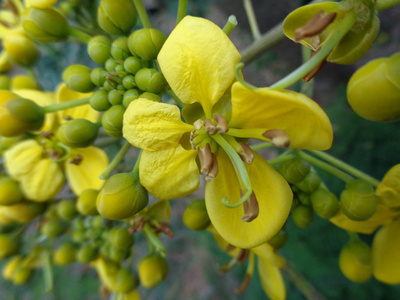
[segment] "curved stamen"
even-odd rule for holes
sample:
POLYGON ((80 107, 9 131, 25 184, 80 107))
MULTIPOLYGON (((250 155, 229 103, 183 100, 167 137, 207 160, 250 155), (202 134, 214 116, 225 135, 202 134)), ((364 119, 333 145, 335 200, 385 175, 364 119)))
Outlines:
POLYGON ((53 162, 57 163, 62 162, 67 159, 67 158, 71 156, 71 148, 61 143, 60 142, 57 146, 61 148, 66 152, 63 153, 65 154, 60 157, 56 159, 52 159, 53 162))
POLYGON ((257 87, 250 84, 244 80, 242 76, 241 69, 245 66, 243 62, 241 62, 237 64, 235 68, 235 74, 236 80, 242 84, 242 85, 251 90, 253 90, 257 89, 257 87))

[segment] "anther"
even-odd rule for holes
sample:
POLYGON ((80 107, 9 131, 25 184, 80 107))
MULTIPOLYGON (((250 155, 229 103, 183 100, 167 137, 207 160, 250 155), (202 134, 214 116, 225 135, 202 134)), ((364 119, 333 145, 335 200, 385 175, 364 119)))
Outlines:
POLYGON ((242 264, 246 261, 249 256, 250 253, 249 250, 245 249, 240 249, 240 252, 239 253, 235 258, 238 264, 242 264))
POLYGON ((246 222, 250 222, 256 218, 258 218, 257 217, 259 213, 259 207, 258 202, 254 193, 254 191, 249 198, 243 203, 245 214, 241 219, 242 221, 246 222))
POLYGON ((240 293, 244 292, 247 288, 250 282, 251 276, 249 274, 245 274, 245 277, 240 286, 240 287, 235 290, 236 293, 240 293))
POLYGON ((200 162, 201 169, 200 172, 201 174, 206 175, 208 174, 212 165, 213 160, 213 156, 210 148, 210 144, 209 146, 208 142, 204 148, 198 147, 198 155, 200 162))
POLYGON ((46 139, 52 139, 54 136, 54 132, 50 130, 51 131, 45 131, 40 134, 40 135, 46 139))
POLYGON ((78 154, 79 155, 77 155, 69 161, 70 164, 79 165, 80 165, 83 160, 83 157, 82 156, 78 154))
POLYGON ((204 121, 205 131, 211 135, 214 135, 217 131, 216 127, 215 127, 210 119, 207 119, 204 121))
POLYGON ((63 119, 67 121, 73 120, 73 118, 72 117, 68 115, 69 116, 64 116, 63 119))
POLYGON ((248 145, 241 142, 239 143, 242 149, 242 151, 238 153, 241 158, 246 164, 250 164, 253 162, 254 158, 254 154, 252 150, 248 145))
POLYGON ((284 131, 280 129, 271 129, 266 131, 261 135, 263 136, 269 139, 270 139, 272 144, 278 147, 287 147, 290 145, 290 141, 288 137, 284 131))
POLYGON ((194 130, 190 132, 190 139, 189 139, 192 149, 195 150, 196 148, 196 146, 194 142, 194 139, 197 135, 195 130, 194 130))
POLYGON ((194 126, 196 130, 200 130, 201 129, 203 125, 203 121, 200 119, 199 119, 193 123, 193 127, 194 126))
POLYGON ((216 127, 217 132, 221 134, 228 132, 229 129, 228 124, 226 120, 223 116, 219 114, 215 114, 213 117, 217 124, 216 127))
POLYGON ((310 20, 303 26, 295 30, 295 41, 298 42, 304 38, 306 37, 310 37, 320 33, 331 23, 332 23, 336 16, 336 13, 333 13, 326 15, 324 13, 322 10, 319 12, 310 20))
MULTIPOLYGON (((305 82, 309 82, 313 77, 315 77, 326 63, 326 57, 325 59, 321 61, 318 65, 305 76, 304 75, 303 79, 305 82)), ((311 56, 312 58, 319 50, 318 48, 318 50, 312 53, 311 56)))
MULTIPOLYGON (((218 163, 215 154, 212 153, 212 162, 211 167, 207 175, 205 176, 205 180, 208 182, 212 181, 217 175, 218 173, 218 163)), ((207 145, 209 145, 208 143, 207 145)))

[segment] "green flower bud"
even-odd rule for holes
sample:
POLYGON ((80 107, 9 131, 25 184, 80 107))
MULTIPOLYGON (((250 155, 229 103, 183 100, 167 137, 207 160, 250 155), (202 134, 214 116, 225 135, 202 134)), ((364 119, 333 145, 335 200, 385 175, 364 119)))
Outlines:
POLYGON ((57 237, 62 234, 65 229, 63 225, 60 220, 55 219, 51 219, 53 220, 49 220, 44 224, 42 225, 41 230, 41 234, 49 238, 53 238, 57 237))
POLYGON ((119 60, 123 60, 130 56, 130 54, 128 46, 128 38, 126 37, 120 37, 112 42, 111 49, 111 55, 114 59, 119 60))
POLYGON ((147 206, 148 202, 148 195, 146 190, 140 183, 138 175, 130 173, 122 173, 114 175, 107 180, 99 194, 97 200, 97 208, 102 216, 108 219, 117 220, 124 219, 137 213, 147 206))
POLYGON ((62 200, 57 206, 57 213, 59 217, 63 220, 67 221, 71 221, 73 219, 77 216, 77 212, 75 207, 75 203, 72 201, 66 200, 62 200))
POLYGON ((109 243, 105 243, 100 247, 99 251, 101 255, 108 258, 110 257, 111 249, 111 245, 109 243))
POLYGON ((127 228, 113 228, 110 233, 109 240, 112 246, 123 249, 129 248, 133 243, 134 241, 133 235, 129 233, 127 228))
POLYGON ((162 74, 155 69, 151 69, 146 68, 139 70, 136 75, 135 78, 136 83, 139 88, 140 89, 147 92, 156 93, 160 93, 164 91, 165 89, 165 84, 166 86, 165 80, 162 74))
POLYGON ((80 213, 87 216, 93 216, 98 215, 98 212, 96 206, 96 202, 99 191, 93 189, 90 189, 86 190, 78 197, 76 207, 79 213, 80 213))
POLYGON ((138 270, 140 282, 145 288, 152 288, 156 286, 163 281, 166 276, 168 272, 168 264, 164 258, 156 254, 151 254, 146 256, 141 259, 138 266, 138 270))
POLYGON ((115 247, 111 245, 110 246, 109 257, 111 261, 115 262, 116 263, 122 263, 127 256, 129 251, 127 250, 129 249, 123 249, 115 247))
POLYGON ((337 197, 332 193, 324 189, 321 188, 316 190, 311 194, 311 200, 313 208, 316 214, 320 217, 324 219, 329 219, 336 215, 339 210, 339 203, 337 197))
POLYGON ((69 26, 67 20, 59 13, 55 10, 51 8, 42 9, 30 7, 23 12, 22 23, 25 31, 31 39, 41 43, 47 43, 58 42, 66 40, 69 36, 69 26))
POLYGON ((125 111, 125 108, 121 105, 115 105, 105 112, 102 118, 102 125, 104 129, 110 136, 117 137, 122 137, 123 116, 125 111))
POLYGON ((19 246, 17 240, 14 238, 8 235, 4 234, 0 234, 0 259, 2 259, 10 256, 14 254, 18 251, 19 246))
POLYGON ((72 240, 76 243, 84 243, 86 240, 87 242, 87 238, 84 231, 82 230, 76 230, 78 231, 74 231, 72 235, 72 240))
POLYGON ((142 62, 139 58, 134 56, 129 56, 131 57, 126 58, 124 62, 124 67, 126 71, 134 75, 141 69, 142 69, 142 62))
POLYGON ((101 237, 102 233, 102 229, 90 228, 88 228, 85 233, 85 234, 88 239, 95 240, 101 237))
POLYGON ((153 101, 157 102, 161 102, 161 97, 156 94, 148 92, 144 92, 146 93, 142 93, 139 98, 143 98, 153 101))
POLYGON ((163 45, 166 40, 166 36, 160 31, 152 28, 143 28, 145 29, 138 30, 132 33, 129 37, 128 41, 128 45, 129 49, 132 54, 137 56, 144 60, 148 61, 152 60, 156 58, 163 45))
POLYGON ((311 202, 309 194, 304 192, 298 191, 296 194, 297 198, 301 204, 309 206, 310 204, 311 206, 311 202))
POLYGON ((321 180, 319 176, 314 172, 309 172, 305 178, 301 181, 295 184, 301 191, 308 193, 310 193, 314 191, 320 186, 321 182, 321 180))
POLYGON ((106 80, 107 71, 103 68, 96 68, 92 70, 90 74, 90 78, 91 80, 95 85, 100 87, 103 86, 106 80))
POLYGON ((120 270, 116 276, 116 284, 114 288, 114 291, 120 293, 127 293, 131 291, 136 288, 139 284, 138 278, 135 277, 132 273, 130 269, 124 268, 120 270))
POLYGON ((359 283, 367 281, 372 275, 372 262, 371 249, 364 243, 360 241, 352 241, 344 246, 340 253, 339 260, 339 265, 342 272, 347 278, 355 282, 359 282, 359 283))
POLYGON ((136 87, 136 83, 135 78, 133 75, 128 75, 123 78, 122 83, 125 89, 126 88, 127 90, 132 89, 135 87, 136 87))
POLYGON ((106 60, 105 65, 105 69, 109 72, 111 72, 115 70, 115 67, 119 64, 114 60, 116 59, 110 58, 106 60))
POLYGON ((10 85, 11 81, 9 76, 5 75, 0 75, 0 89, 3 90, 8 90, 10 89, 10 85))
POLYGON ((192 202, 186 209, 183 215, 183 221, 185 225, 189 228, 193 230, 203 230, 207 228, 211 223, 206 208, 205 201, 200 199, 199 199, 192 201, 192 202))
POLYGON ((98 64, 102 66, 104 66, 106 60, 110 57, 111 53, 111 41, 108 37, 104 36, 94 36, 88 43, 88 53, 91 59, 98 64))
POLYGON ((66 265, 71 263, 75 261, 76 257, 76 249, 73 243, 66 242, 62 244, 61 244, 58 249, 56 249, 53 253, 53 260, 55 264, 60 265, 66 265))
POLYGON ((91 220, 91 224, 93 228, 98 229, 103 229, 104 227, 103 217, 99 215, 97 216, 96 216, 91 220))
POLYGON ((39 57, 39 52, 35 44, 27 37, 23 34, 8 34, 2 38, 4 50, 6 51, 8 56, 14 64, 22 66, 30 66, 36 62, 39 57))
POLYGON ((123 100, 123 105, 126 109, 128 107, 131 102, 139 98, 139 93, 137 89, 129 89, 124 93, 123 100))
POLYGON ((20 190, 18 182, 8 177, 3 177, 1 178, 0 179, 0 205, 10 205, 18 203, 22 200, 23 196, 21 190, 20 190))
POLYGON ((32 273, 32 269, 25 267, 21 265, 22 266, 18 266, 14 272, 12 278, 12 282, 17 285, 21 285, 26 283, 32 276, 33 272, 32 273))
POLYGON ((97 111, 107 111, 111 106, 110 102, 108 100, 108 92, 105 90, 97 90, 91 95, 90 100, 90 104, 93 109, 97 111))
POLYGON ((313 219, 313 211, 311 207, 309 206, 302 205, 298 205, 293 208, 291 216, 296 225, 301 228, 304 228, 309 227, 313 219))
POLYGON ((75 148, 84 148, 89 146, 93 144, 97 137, 98 131, 98 126, 86 119, 75 119, 67 122, 61 125, 57 131, 57 135, 60 141, 64 144, 70 147, 75 148))
POLYGON ((292 159, 281 163, 278 169, 279 171, 289 183, 293 183, 291 184, 297 183, 304 179, 306 177, 310 170, 310 164, 306 161, 299 157, 296 157, 292 159))
POLYGON ((76 260, 82 263, 88 263, 96 259, 97 255, 97 249, 90 244, 87 244, 83 246, 76 252, 76 260))
POLYGON ((15 90, 18 89, 33 89, 40 90, 41 88, 40 84, 32 77, 27 75, 17 75, 13 77, 11 81, 11 89, 15 90))
POLYGON ((274 249, 278 249, 282 248, 285 244, 287 240, 287 233, 285 229, 281 229, 277 234, 268 241, 268 245, 269 243, 274 249))
POLYGON ((362 180, 354 180, 346 184, 346 189, 342 193, 340 197, 341 206, 342 210, 346 216, 353 220, 357 221, 361 221, 369 219, 377 210, 378 201, 375 195, 374 189, 372 185, 362 180))
POLYGON ((115 71, 118 72, 124 72, 126 71, 123 65, 119 63, 115 66, 115 71))
POLYGON ((123 92, 122 92, 118 90, 111 90, 108 94, 108 100, 111 105, 118 105, 122 104, 123 98, 123 92))
POLYGON ((92 70, 84 65, 75 64, 77 65, 72 65, 66 68, 63 73, 62 77, 65 84, 71 89, 78 92, 85 93, 90 92, 96 87, 91 80, 91 74, 92 70))
POLYGON ((116 35, 120 35, 125 34, 130 32, 135 25, 137 17, 136 10, 131 0, 102 0, 99 5, 98 9, 97 20, 99 25, 102 29, 108 33, 116 35))

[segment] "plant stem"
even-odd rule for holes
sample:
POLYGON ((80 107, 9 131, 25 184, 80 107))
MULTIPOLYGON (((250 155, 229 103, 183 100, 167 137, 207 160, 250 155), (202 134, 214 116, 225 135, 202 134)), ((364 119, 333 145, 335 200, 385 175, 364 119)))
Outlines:
POLYGON ((132 173, 137 174, 139 174, 139 169, 140 161, 143 151, 141 148, 138 156, 136 160, 135 166, 134 167, 132 173))
POLYGON ((180 24, 179 23, 186 15, 188 3, 188 0, 179 0, 178 12, 177 13, 176 25, 180 24))
POLYGON ((90 41, 91 37, 91 36, 75 28, 73 28, 71 27, 69 31, 70 36, 77 38, 79 40, 84 43, 88 43, 90 41))
POLYGON ((250 147, 253 151, 257 151, 263 149, 273 147, 274 145, 268 142, 264 142, 254 145, 250 146, 250 147))
POLYGON ((267 160, 267 162, 271 165, 273 165, 281 163, 288 160, 292 159, 295 155, 291 154, 286 155, 285 153, 273 159, 267 160))
POLYGON ((138 13, 141 20, 142 24, 144 27, 145 28, 152 28, 148 15, 144 6, 141 0, 133 0, 138 13))
POLYGON ((164 246, 157 235, 154 232, 148 223, 147 222, 144 226, 143 231, 150 245, 151 244, 153 246, 155 251, 163 257, 166 257, 166 250, 164 246))
POLYGON ((309 155, 302 151, 298 151, 298 155, 315 166, 324 170, 339 178, 345 182, 349 182, 349 181, 353 180, 353 177, 346 173, 333 166, 322 161, 314 157, 309 155))
POLYGON ((47 250, 42 253, 42 259, 43 271, 45 286, 45 291, 46 293, 50 293, 52 291, 53 287, 53 272, 52 267, 49 250, 47 250))
POLYGON ((293 283, 304 296, 308 299, 317 300, 321 300, 325 299, 323 295, 320 294, 304 276, 296 270, 294 266, 291 263, 287 262, 285 266, 282 270, 291 280, 293 283))
POLYGON ((101 179, 106 180, 117 167, 121 162, 128 151, 132 145, 128 142, 126 140, 124 144, 118 153, 116 155, 111 162, 107 167, 105 171, 98 177, 101 179))
POLYGON ((376 6, 377 6, 378 11, 386 10, 387 9, 397 5, 400 5, 400 0, 377 0, 376 6))
MULTIPOLYGON (((314 80, 312 78, 310 81, 306 82, 307 81, 302 81, 301 86, 301 93, 304 94, 310 98, 312 97, 313 93, 314 84, 314 80)), ((303 62, 307 61, 310 57, 312 52, 312 50, 307 47, 303 46, 302 49, 303 62)))
POLYGON ((313 150, 312 153, 328 162, 333 165, 356 177, 366 181, 376 187, 379 185, 380 181, 359 170, 348 164, 338 159, 327 153, 326 152, 313 150))
POLYGON ((81 99, 73 100, 55 104, 43 107, 43 109, 45 113, 50 113, 62 110, 79 106, 84 105, 89 103, 90 98, 83 98, 81 99))
POLYGON ((251 0, 243 0, 243 2, 246 13, 250 26, 251 30, 254 40, 259 40, 261 36, 261 35, 257 22, 254 11, 253 6, 251 0))
POLYGON ((231 15, 228 19, 227 23, 226 24, 223 29, 223 30, 227 36, 229 36, 233 30, 237 25, 238 24, 237 21, 236 17, 233 15, 231 15))
POLYGON ((317 53, 309 60, 294 71, 279 81, 274 84, 269 87, 277 90, 283 89, 293 84, 306 75, 315 68, 318 64, 324 60, 333 49, 348 32, 352 27, 356 20, 356 16, 353 11, 349 11, 342 20, 338 23, 334 33, 325 41, 323 45, 317 53))

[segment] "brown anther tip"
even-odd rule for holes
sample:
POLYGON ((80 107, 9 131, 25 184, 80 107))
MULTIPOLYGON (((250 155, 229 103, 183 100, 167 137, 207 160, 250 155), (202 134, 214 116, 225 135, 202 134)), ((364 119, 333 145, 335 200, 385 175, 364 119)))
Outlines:
POLYGON ((229 129, 228 124, 226 120, 223 116, 219 114, 215 114, 213 117, 217 124, 216 127, 218 133, 222 134, 228 132, 229 129))
POLYGON ((216 127, 215 127, 210 119, 207 119, 204 121, 205 131, 211 135, 214 135, 217 131, 216 127))
POLYGON ((50 139, 54 137, 54 132, 52 131, 45 131, 40 134, 40 135, 45 138, 48 139, 50 139))
POLYGON ((269 139, 270 139, 272 144, 278 147, 287 147, 290 145, 290 141, 285 132, 286 131, 284 131, 280 129, 271 129, 266 131, 261 135, 263 136, 269 139))
POLYGON ((64 116, 63 119, 67 121, 73 120, 74 119, 70 116, 64 116))
POLYGON ((243 161, 247 164, 251 164, 253 162, 254 158, 254 154, 252 150, 248 145, 241 142, 239 143, 242 148, 242 151, 239 155, 243 161))
POLYGON ((228 244, 228 245, 225 249, 226 252, 229 252, 235 249, 236 247, 230 244, 228 244))
POLYGON ((246 274, 244 280, 243 280, 241 285, 240 286, 240 287, 235 290, 236 293, 240 293, 244 292, 247 288, 250 282, 251 276, 248 274, 246 274))
POLYGON ((218 172, 218 163, 215 154, 212 153, 212 162, 211 167, 208 173, 205 177, 205 179, 207 182, 211 182, 217 176, 218 172))
POLYGON ((208 142, 204 148, 198 147, 198 155, 200 162, 200 173, 203 175, 208 175, 209 172, 212 166, 213 160, 213 155, 211 151, 210 144, 209 146, 208 142))
POLYGON ((303 26, 295 30, 295 41, 298 42, 304 38, 306 37, 310 37, 316 35, 320 33, 331 23, 332 23, 336 16, 336 13, 332 13, 327 15, 326 16, 322 10, 319 12, 303 26))
POLYGON ((82 156, 78 154, 79 155, 77 155, 72 159, 68 162, 71 164, 78 165, 80 165, 83 160, 83 157, 82 156))
POLYGON ((237 258, 235 258, 238 264, 243 264, 247 259, 249 257, 250 251, 246 249, 240 249, 240 253, 235 257, 237 258))
POLYGON ((245 222, 250 222, 257 218, 259 213, 259 207, 258 202, 254 193, 254 191, 251 195, 243 204, 245 215, 240 219, 245 222))
MULTIPOLYGON (((306 82, 308 82, 317 75, 322 68, 326 63, 326 58, 318 64, 314 69, 310 71, 307 75, 303 77, 303 80, 306 82)), ((317 52, 313 52, 313 54, 315 53, 317 52)))
POLYGON ((200 130, 201 129, 203 125, 203 121, 200 119, 196 120, 193 124, 193 126, 194 126, 196 130, 200 130))

